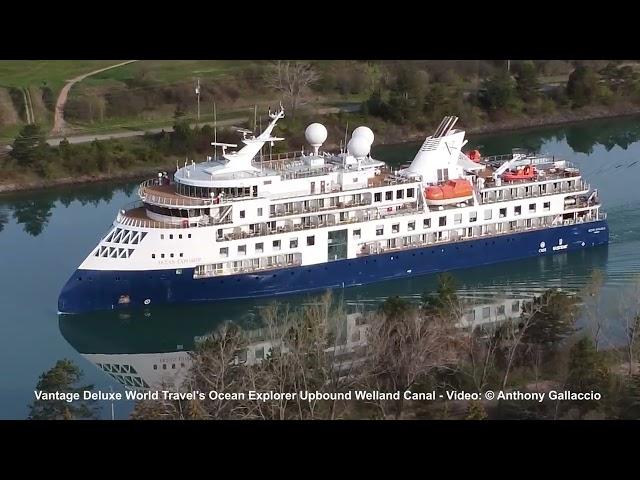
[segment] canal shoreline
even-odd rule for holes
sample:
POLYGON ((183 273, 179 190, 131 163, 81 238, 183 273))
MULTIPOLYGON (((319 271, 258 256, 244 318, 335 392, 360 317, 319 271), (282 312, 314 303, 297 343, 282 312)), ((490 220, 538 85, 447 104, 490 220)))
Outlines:
MULTIPOLYGON (((612 107, 591 107, 578 112, 566 111, 555 113, 548 116, 525 117, 487 123, 479 126, 465 128, 467 135, 487 135, 574 124, 593 120, 606 119, 613 119, 640 115, 640 106, 620 105, 612 107)), ((19 180, 8 182, 0 182, 0 195, 72 185, 81 185, 116 181, 137 180, 156 175, 160 171, 173 171, 176 162, 172 159, 165 164, 141 167, 121 172, 102 173, 72 177, 62 177, 54 179, 19 180)), ((383 137, 376 145, 380 146, 422 141, 425 137, 424 133, 413 132, 401 135, 399 142, 397 135, 392 142, 383 137)))

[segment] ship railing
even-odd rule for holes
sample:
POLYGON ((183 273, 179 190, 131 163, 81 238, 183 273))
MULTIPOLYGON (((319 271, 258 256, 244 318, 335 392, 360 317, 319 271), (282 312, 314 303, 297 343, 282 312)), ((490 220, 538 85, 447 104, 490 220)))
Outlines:
POLYGON ((347 208, 365 206, 371 205, 371 201, 364 199, 358 202, 354 201, 350 202, 342 202, 332 206, 322 206, 324 207, 317 206, 305 208, 296 208, 289 210, 276 209, 276 211, 269 216, 274 217, 280 217, 298 215, 334 210, 338 210, 347 208))
POLYGON ((166 186, 171 184, 158 178, 152 178, 140 184, 138 191, 139 197, 148 203, 152 203, 161 206, 166 206, 170 207, 179 206, 209 206, 217 202, 213 199, 209 199, 181 196, 176 191, 175 195, 168 195, 152 187, 166 186))
MULTIPOLYGON (((572 187, 562 186, 555 189, 552 189, 544 193, 536 192, 523 193, 522 195, 511 195, 508 188, 504 188, 505 195, 498 199, 494 192, 480 192, 485 194, 493 193, 494 195, 490 197, 487 196, 482 202, 482 204, 486 204, 497 203, 507 201, 542 197, 564 193, 570 193, 583 191, 587 191, 591 188, 589 184, 583 181, 572 187)), ((515 186, 512 188, 521 188, 524 184, 512 182, 508 183, 515 186)), ((485 186, 490 188, 493 186, 485 184, 485 186)))
POLYGON ((253 273, 291 267, 299 266, 303 265, 301 259, 295 259, 292 261, 286 262, 275 262, 270 265, 266 265, 257 267, 228 267, 221 269, 215 269, 197 272, 194 272, 193 278, 196 279, 205 278, 209 278, 217 276, 223 276, 242 273, 253 273))
POLYGON ((147 218, 140 218, 129 213, 133 210, 145 208, 144 202, 136 201, 125 206, 118 213, 115 221, 122 225, 141 228, 151 228, 174 229, 204 227, 221 224, 231 223, 230 219, 221 222, 212 217, 208 217, 204 220, 185 217, 176 217, 177 223, 159 221, 147 218))
MULTIPOLYGON (((498 230, 494 225, 485 232, 481 232, 470 236, 465 236, 457 234, 453 231, 448 231, 450 236, 437 239, 437 232, 426 233, 428 237, 426 241, 416 240, 402 242, 401 237, 395 238, 403 244, 391 247, 387 246, 382 247, 377 243, 381 240, 366 242, 361 244, 361 249, 356 256, 364 256, 388 252, 399 251, 433 245, 437 245, 453 243, 481 238, 489 238, 526 231, 540 230, 555 226, 564 225, 562 226, 587 223, 600 220, 604 220, 608 217, 605 212, 599 212, 596 214, 592 214, 574 219, 567 219, 557 223, 553 222, 551 217, 545 217, 543 222, 539 225, 525 226, 520 226, 498 230)), ((418 236, 426 234, 414 234, 418 236)), ((406 234, 402 236, 412 236, 406 234)))

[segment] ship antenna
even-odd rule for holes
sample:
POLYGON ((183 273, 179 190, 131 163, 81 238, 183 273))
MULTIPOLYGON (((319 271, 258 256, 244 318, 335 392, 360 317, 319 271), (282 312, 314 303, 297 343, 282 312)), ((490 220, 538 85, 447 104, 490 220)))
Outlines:
POLYGON ((347 119, 345 131, 344 148, 343 167, 346 167, 346 161, 347 151, 346 147, 347 143, 348 127, 348 121, 347 119))
POLYGON ((218 161, 217 160, 217 122, 216 108, 215 99, 213 102, 213 107, 214 127, 214 142, 216 145, 214 145, 214 160, 218 161))

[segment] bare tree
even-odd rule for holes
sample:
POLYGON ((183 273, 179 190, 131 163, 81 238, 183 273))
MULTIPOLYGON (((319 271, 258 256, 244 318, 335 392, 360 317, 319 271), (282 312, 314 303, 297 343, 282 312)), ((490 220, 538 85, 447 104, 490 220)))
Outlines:
POLYGON ((600 307, 600 295, 604 282, 604 275, 601 270, 597 269, 593 271, 589 281, 581 293, 581 297, 583 301, 582 309, 591 329, 596 351, 598 351, 605 321, 603 314, 600 307))
POLYGON ((637 277, 622 293, 618 306, 620 320, 624 329, 625 347, 625 353, 627 357, 629 376, 632 376, 635 370, 635 365, 636 351, 638 347, 638 340, 640 336, 640 277, 637 277))
POLYGON ((268 86, 280 92, 291 108, 291 116, 295 118, 296 109, 302 102, 303 97, 309 87, 315 83, 320 77, 317 72, 310 63, 299 61, 280 61, 280 60, 270 66, 266 75, 266 82, 268 86))
MULTIPOLYGON (((393 410, 395 418, 401 418, 404 406, 403 393, 415 386, 418 381, 425 378, 437 368, 455 363, 457 358, 455 343, 455 331, 451 322, 437 317, 424 319, 419 311, 415 308, 398 304, 389 309, 384 309, 370 317, 367 339, 367 356, 362 378, 365 386, 372 390, 389 393, 400 392, 399 399, 395 401, 393 410)), ((386 401, 375 401, 383 417, 387 415, 386 401)))

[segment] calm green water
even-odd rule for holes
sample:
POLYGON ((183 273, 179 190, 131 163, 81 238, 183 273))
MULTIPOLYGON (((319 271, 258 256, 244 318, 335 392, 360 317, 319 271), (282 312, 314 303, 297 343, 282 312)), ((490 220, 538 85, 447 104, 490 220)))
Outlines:
MULTIPOLYGON (((38 376, 62 358, 72 359, 84 370, 86 382, 106 391, 124 391, 124 386, 96 367, 94 354, 130 356, 113 359, 132 358, 131 365, 150 365, 155 362, 178 362, 179 353, 192 347, 196 338, 214 331, 224 321, 237 321, 249 329, 258 327, 258 308, 269 302, 234 302, 218 305, 175 307, 123 314, 103 313, 85 316, 57 317, 57 296, 65 281, 109 227, 119 207, 135 199, 135 183, 57 189, 0 197, 0 363, 4 368, 0 388, 0 419, 26 418, 38 376)), ((607 338, 614 339, 620 333, 615 321, 615 308, 622 290, 640 273, 640 117, 615 120, 593 121, 577 125, 471 138, 468 146, 478 148, 485 154, 508 153, 512 148, 524 147, 564 157, 578 164, 589 182, 598 188, 609 216, 611 243, 608 247, 508 264, 477 268, 456 272, 462 296, 472 304, 489 304, 499 299, 522 299, 551 287, 559 287, 574 292, 580 291, 596 268, 606 273, 601 309, 610 321, 607 338)), ((336 293, 351 307, 360 308, 375 305, 391 294, 417 300, 423 292, 436 286, 435 277, 428 276, 344 290, 336 293)), ((396 165, 410 162, 419 144, 375 147, 374 156, 396 165)), ((126 418, 133 405, 124 401, 114 405, 115 418, 126 418)), ((111 417, 110 405, 103 404, 103 418, 111 417)), ((287 300, 296 303, 310 301, 309 296, 287 300)))

